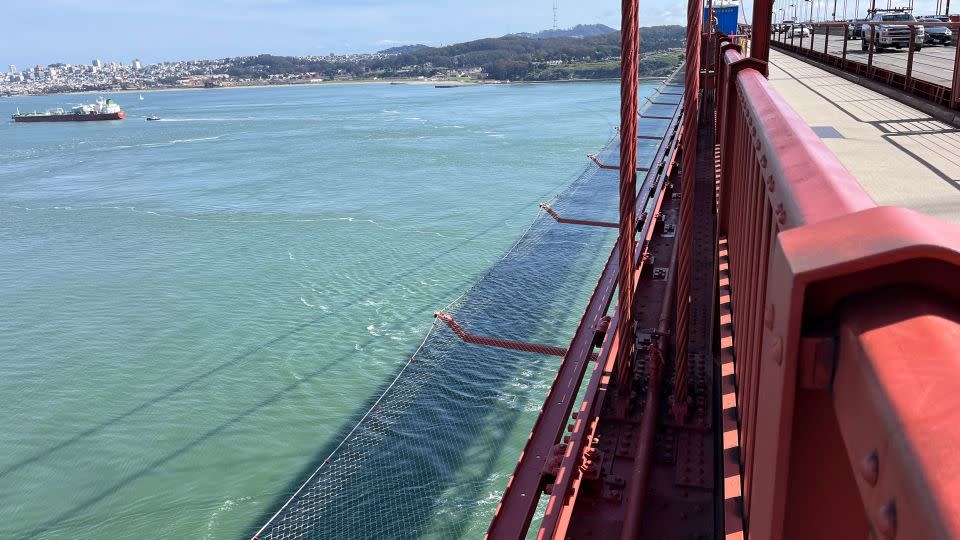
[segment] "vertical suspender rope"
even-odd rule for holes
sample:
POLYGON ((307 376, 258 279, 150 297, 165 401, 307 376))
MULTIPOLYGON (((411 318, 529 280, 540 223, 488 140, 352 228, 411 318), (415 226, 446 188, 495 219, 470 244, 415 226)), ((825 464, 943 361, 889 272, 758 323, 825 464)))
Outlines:
POLYGON ((699 105, 701 25, 703 17, 702 0, 688 0, 688 20, 686 40, 685 90, 683 119, 684 127, 680 208, 680 214, 677 234, 678 250, 677 266, 675 270, 678 274, 676 300, 676 371, 672 405, 675 419, 680 422, 685 418, 688 406, 688 368, 687 364, 689 327, 689 309, 692 263, 692 233, 694 198, 693 194, 696 175, 696 148, 698 136, 698 109, 699 105))
POLYGON ((621 49, 620 162, 619 240, 620 244, 619 287, 617 310, 619 315, 617 331, 619 335, 617 369, 617 376, 620 390, 628 393, 634 340, 632 306, 634 296, 633 283, 636 217, 636 163, 638 119, 639 34, 638 13, 639 0, 622 0, 621 49))

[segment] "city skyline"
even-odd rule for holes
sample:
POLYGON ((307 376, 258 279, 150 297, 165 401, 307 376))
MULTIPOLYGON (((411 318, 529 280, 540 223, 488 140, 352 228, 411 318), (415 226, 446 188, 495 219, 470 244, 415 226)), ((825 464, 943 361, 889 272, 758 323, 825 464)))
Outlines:
MULTIPOLYGON (((437 46, 520 32, 535 32, 553 27, 553 0, 468 2, 461 0, 408 0, 400 4, 384 0, 208 0, 199 6, 186 0, 108 4, 74 0, 39 0, 28 3, 14 3, 2 10, 8 21, 39 21, 43 24, 9 24, 0 36, 0 65, 16 64, 20 69, 53 63, 90 64, 94 58, 128 65, 137 57, 143 64, 272 54, 296 56, 314 56, 371 53, 393 46, 420 43, 437 46)), ((578 2, 560 0, 557 16, 558 27, 565 28, 581 24, 603 24, 619 29, 620 7, 618 0, 578 2)), ((641 5, 640 25, 686 24, 686 11, 682 3, 666 0, 651 0, 641 5)), ((934 13, 935 0, 916 0, 915 13, 934 13)), ((849 17, 862 2, 838 0, 838 19, 846 6, 849 17)), ((742 0, 741 23, 751 20, 752 0, 742 0)), ((816 12, 826 14, 834 5, 828 0, 814 0, 816 12)), ((906 0, 894 0, 893 5, 906 5, 906 0)), ((795 2, 809 8, 807 0, 795 2)))
MULTIPOLYGON (((19 68, 54 63, 88 64, 95 58, 128 64, 138 57, 144 65, 161 62, 273 54, 299 56, 370 53, 397 45, 420 43, 435 46, 520 32, 533 32, 553 27, 552 0, 513 2, 506 0, 479 2, 431 0, 411 0, 401 3, 384 0, 208 0, 201 4, 182 0, 108 4, 75 0, 39 0, 5 6, 5 20, 25 22, 8 26, 0 37, 0 65, 16 64, 19 68), (37 20, 43 24, 25 24, 37 20)), ((618 0, 600 0, 593 3, 561 1, 558 13, 558 27, 601 23, 618 29, 620 16, 618 0)), ((680 14, 650 13, 644 25, 681 21, 680 14)))

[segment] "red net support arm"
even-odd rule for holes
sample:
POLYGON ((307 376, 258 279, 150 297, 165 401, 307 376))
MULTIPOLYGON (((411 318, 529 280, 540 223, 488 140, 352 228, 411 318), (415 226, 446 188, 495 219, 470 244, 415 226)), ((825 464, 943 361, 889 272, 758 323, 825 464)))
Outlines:
POLYGON ((619 223, 591 220, 587 220, 571 218, 566 218, 561 216, 546 203, 541 203, 540 207, 555 220, 559 223, 584 225, 589 226, 594 226, 612 228, 619 228, 619 223))

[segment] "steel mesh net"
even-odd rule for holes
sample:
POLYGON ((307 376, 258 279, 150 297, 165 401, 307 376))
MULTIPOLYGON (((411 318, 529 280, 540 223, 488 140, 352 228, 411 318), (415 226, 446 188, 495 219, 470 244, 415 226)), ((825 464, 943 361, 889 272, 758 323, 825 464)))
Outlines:
MULTIPOLYGON (((258 539, 431 538, 482 537, 532 425, 561 358, 552 356, 465 343, 443 323, 436 320, 422 345, 335 450, 257 534, 258 539)), ((469 333, 567 347, 615 238, 617 229, 559 223, 542 211, 521 238, 473 287, 444 309, 469 333)), ((618 171, 589 163, 580 175, 549 204, 562 217, 617 222, 618 171)), ((642 139, 638 151, 638 164, 648 165, 659 143, 642 139)), ((618 141, 615 137, 597 156, 603 163, 618 164, 618 141)), ((667 121, 643 121, 649 131, 664 130, 667 121)))

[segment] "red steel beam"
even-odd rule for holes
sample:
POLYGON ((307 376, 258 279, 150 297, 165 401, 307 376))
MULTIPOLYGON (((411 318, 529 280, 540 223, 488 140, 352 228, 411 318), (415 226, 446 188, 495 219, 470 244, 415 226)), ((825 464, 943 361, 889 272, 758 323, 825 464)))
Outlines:
MULTIPOLYGON (((582 357, 590 354, 595 331, 610 304, 619 273, 619 241, 613 249, 571 344, 544 402, 544 406, 533 428, 493 519, 486 537, 515 539, 524 538, 541 492, 546 483, 544 467, 553 455, 556 445, 566 427, 573 404, 587 368, 587 362, 582 357), (590 341, 591 349, 579 349, 590 341)), ((680 125, 681 117, 679 113, 682 100, 673 116, 653 161, 654 167, 647 174, 639 191, 645 197, 653 197, 658 208, 666 190, 666 179, 670 173, 684 132, 680 125)), ((641 236, 648 240, 654 229, 652 216, 641 225, 641 236)), ((635 245, 634 260, 639 260, 644 243, 635 245)), ((616 327, 611 320, 606 338, 613 336, 616 327)), ((638 270, 634 275, 634 288, 640 275, 638 270)))
MULTIPOLYGON (((571 515, 571 499, 575 499, 580 487, 579 476, 576 470, 581 462, 581 458, 598 423, 598 416, 616 367, 620 338, 618 329, 606 335, 598 360, 585 393, 585 397, 577 416, 573 431, 570 436, 570 442, 564 447, 564 457, 558 471, 554 484, 548 486, 548 491, 551 495, 537 536, 538 540, 564 538, 571 515)), ((619 328, 619 316, 616 312, 611 320, 611 328, 619 328)))
POLYGON ((537 506, 544 483, 544 467, 565 427, 591 357, 595 335, 610 304, 619 271, 619 242, 613 248, 551 387, 517 464, 494 515, 486 536, 492 539, 520 539, 524 537, 537 506))
MULTIPOLYGON (((586 453, 594 437, 614 374, 618 368, 618 348, 622 340, 615 330, 606 335, 594 370, 584 394, 584 398, 575 420, 554 484, 547 486, 551 496, 537 538, 541 540, 567 538, 567 532, 583 479, 580 467, 590 457, 586 453)), ((646 475, 652 455, 657 412, 654 396, 658 396, 661 370, 655 365, 647 391, 647 403, 653 404, 644 413, 636 464, 642 470, 635 474, 631 486, 627 519, 623 529, 622 539, 633 538, 633 533, 639 528, 639 516, 648 479, 646 475)), ((668 335, 672 309, 669 298, 674 292, 673 287, 675 272, 670 272, 664 293, 658 331, 663 336, 668 335)), ((662 175, 655 198, 655 212, 659 210, 666 194, 666 175, 662 175)), ((641 259, 640 266, 633 271, 630 279, 635 290, 638 285, 646 263, 641 259)), ((644 246, 653 235, 652 221, 648 221, 641 231, 644 246)), ((666 357, 666 338, 659 341, 657 351, 661 359, 666 357)), ((618 329, 619 314, 615 313, 610 323, 610 328, 618 329)), ((675 250, 669 268, 675 268, 675 250)), ((631 339, 635 338, 631 329, 631 339)))
MULTIPOLYGON (((612 374, 620 367, 617 363, 618 348, 622 340, 615 332, 607 332, 597 364, 592 375, 562 458, 555 483, 548 487, 551 497, 537 538, 565 538, 572 517, 583 479, 579 466, 589 458, 588 452, 607 396, 607 391, 613 380, 612 374)), ((659 213, 668 190, 667 180, 672 172, 675 158, 682 140, 683 130, 680 126, 680 103, 664 140, 659 148, 653 162, 659 166, 645 177, 640 193, 653 200, 653 215, 659 213)), ((633 286, 636 291, 647 261, 642 255, 653 236, 655 219, 646 219, 640 227, 635 259, 641 261, 631 276, 633 286)), ((648 459, 653 443, 653 433, 649 427, 642 437, 640 460, 648 459)), ((670 307, 665 300, 661 305, 666 306, 667 312, 661 312, 660 325, 666 324, 669 320, 670 307)), ((670 272, 665 294, 673 294, 674 272, 670 272)), ((638 478, 641 492, 645 490, 646 477, 642 475, 638 478)), ((649 420, 644 420, 651 426, 655 426, 655 412, 651 412, 649 420)), ((619 318, 616 313, 610 327, 616 330, 619 318)), ((675 268, 675 253, 669 267, 675 268)))
POLYGON ((669 267, 674 270, 669 272, 662 302, 660 318, 657 330, 659 335, 651 349, 653 357, 659 360, 651 362, 651 373, 645 396, 646 407, 643 414, 639 431, 639 446, 636 453, 630 487, 626 499, 628 506, 623 527, 620 536, 621 540, 633 540, 639 537, 646 497, 650 480, 651 466, 655 449, 655 433, 658 420, 663 361, 667 358, 669 335, 672 324, 674 289, 676 274, 677 243, 675 243, 669 267))

